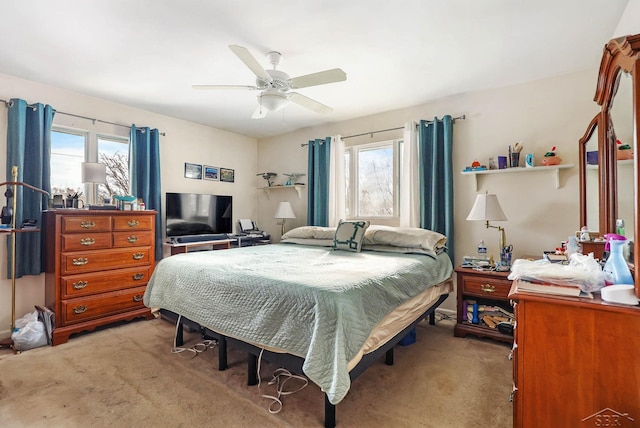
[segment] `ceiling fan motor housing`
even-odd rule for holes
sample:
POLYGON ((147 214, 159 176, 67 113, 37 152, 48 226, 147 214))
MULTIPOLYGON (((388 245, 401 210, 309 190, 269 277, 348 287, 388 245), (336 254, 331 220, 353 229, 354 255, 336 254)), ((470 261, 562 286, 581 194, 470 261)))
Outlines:
POLYGON ((289 85, 290 76, 286 73, 282 71, 278 70, 266 70, 272 79, 271 82, 265 80, 258 77, 256 80, 256 85, 259 89, 264 90, 269 89, 276 90, 280 92, 286 92, 290 90, 290 83, 289 85))

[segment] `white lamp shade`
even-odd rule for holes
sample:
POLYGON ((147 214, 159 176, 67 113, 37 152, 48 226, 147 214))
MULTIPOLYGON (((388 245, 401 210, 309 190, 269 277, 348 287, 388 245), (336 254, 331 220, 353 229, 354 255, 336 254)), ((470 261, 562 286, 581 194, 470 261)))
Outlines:
POLYGON ((473 206, 469 214, 466 219, 468 220, 487 221, 504 221, 508 220, 501 207, 495 194, 478 194, 473 206))
POLYGON ((106 183, 106 165, 101 163, 89 162, 82 162, 82 183, 106 183))
POLYGON ((281 219, 289 219, 296 218, 296 216, 292 208, 292 206, 290 202, 280 202, 278 206, 277 210, 274 216, 274 218, 281 219))
POLYGON ((283 94, 275 92, 271 92, 265 91, 260 96, 260 105, 269 111, 277 111, 285 107, 289 102, 288 98, 283 94))

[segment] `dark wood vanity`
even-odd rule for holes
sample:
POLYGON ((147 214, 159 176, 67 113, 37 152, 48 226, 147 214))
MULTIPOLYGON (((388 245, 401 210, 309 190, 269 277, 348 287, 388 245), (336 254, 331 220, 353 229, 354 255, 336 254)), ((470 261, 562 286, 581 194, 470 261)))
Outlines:
MULTIPOLYGON (((529 293, 518 290, 516 280, 509 295, 513 302, 517 324, 514 333, 513 359, 514 381, 514 427, 556 426, 569 427, 610 426, 631 427, 640 424, 640 340, 636 337, 640 331, 640 307, 602 302, 597 294, 593 299, 568 297, 529 293)), ((612 40, 605 46, 597 80, 595 100, 601 107, 579 142, 580 164, 580 224, 601 235, 616 231, 616 218, 625 219, 626 236, 634 242, 634 265, 639 263, 638 239, 640 168, 638 148, 639 125, 637 105, 640 99, 640 34, 612 40), (631 160, 620 160, 616 139, 630 145, 636 156, 631 160), (593 152, 597 152, 596 163, 593 152)), ((635 293, 640 296, 640 269, 634 269, 635 293)))

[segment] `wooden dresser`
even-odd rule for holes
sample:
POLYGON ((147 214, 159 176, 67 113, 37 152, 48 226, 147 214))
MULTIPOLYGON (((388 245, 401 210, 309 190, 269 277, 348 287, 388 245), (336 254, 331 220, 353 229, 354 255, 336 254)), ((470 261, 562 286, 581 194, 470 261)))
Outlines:
POLYGON ((43 233, 46 244, 45 305, 55 312, 55 329, 53 333, 53 346, 67 342, 71 334, 117 321, 128 320, 138 317, 152 318, 150 310, 144 306, 142 300, 145 289, 155 264, 155 243, 154 236, 156 211, 131 211, 58 209, 44 212, 43 233))
POLYGON ((606 304, 598 296, 592 299, 547 295, 518 291, 515 281, 509 296, 513 301, 516 319, 514 343, 512 355, 514 375, 514 427, 636 427, 640 425, 640 338, 640 306, 606 304))

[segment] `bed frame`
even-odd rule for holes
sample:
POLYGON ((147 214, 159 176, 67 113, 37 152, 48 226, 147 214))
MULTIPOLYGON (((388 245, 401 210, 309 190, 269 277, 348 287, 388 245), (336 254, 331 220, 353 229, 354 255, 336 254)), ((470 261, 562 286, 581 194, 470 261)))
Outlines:
MULTIPOLYGON (((248 385, 258 385, 257 365, 258 357, 262 351, 262 359, 280 367, 285 368, 293 373, 304 375, 302 368, 304 362, 304 358, 285 353, 271 352, 240 340, 224 336, 182 316, 181 321, 177 329, 176 346, 183 346, 183 328, 186 327, 193 331, 199 331, 203 339, 214 339, 218 341, 218 371, 226 370, 228 366, 227 359, 227 346, 229 342, 248 353, 248 385)), ((425 310, 420 317, 383 345, 374 351, 364 355, 360 361, 349 373, 351 383, 384 354, 386 365, 393 365, 393 349, 419 322, 428 317, 431 325, 435 325, 435 310, 445 301, 449 294, 439 295, 439 299, 425 310)), ((325 392, 324 397, 324 428, 334 428, 336 424, 336 405, 330 403, 325 392)), ((160 313, 166 318, 176 322, 178 318, 178 314, 161 308, 160 313)), ((451 281, 450 279, 443 282, 451 281)))

